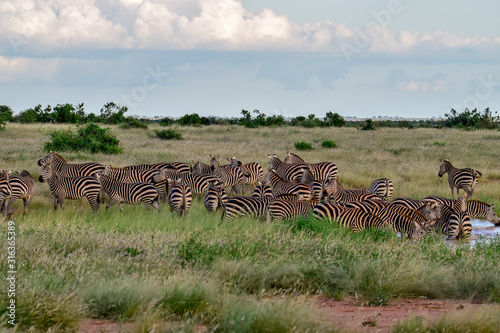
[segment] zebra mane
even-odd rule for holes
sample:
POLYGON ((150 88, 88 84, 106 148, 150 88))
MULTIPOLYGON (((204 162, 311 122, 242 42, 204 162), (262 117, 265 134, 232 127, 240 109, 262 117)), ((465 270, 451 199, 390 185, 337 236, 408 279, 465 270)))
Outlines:
POLYGON ((483 201, 477 200, 468 200, 470 201, 466 201, 466 203, 469 202, 471 202, 482 205, 490 206, 492 205, 483 201))
POLYGON ((304 159, 297 155, 288 151, 287 152, 287 156, 292 156, 297 159, 301 161, 302 162, 304 162, 304 159))
POLYGON ((64 162, 67 163, 67 160, 59 154, 56 152, 51 152, 52 155, 60 159, 64 162))

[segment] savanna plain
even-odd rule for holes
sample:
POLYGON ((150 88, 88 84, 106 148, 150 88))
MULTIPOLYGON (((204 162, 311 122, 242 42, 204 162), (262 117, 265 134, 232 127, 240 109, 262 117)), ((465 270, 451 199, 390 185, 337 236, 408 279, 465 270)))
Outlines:
MULTIPOLYGON (((483 304, 479 309, 429 322, 418 317, 394 323, 389 332, 500 332, 500 237, 470 241, 450 242, 438 235, 428 235, 421 241, 409 241, 388 230, 366 230, 356 234, 335 224, 311 219, 267 223, 243 217, 229 222, 221 220, 221 213, 210 214, 204 209, 202 196, 195 197, 187 218, 174 217, 165 203, 160 211, 145 211, 144 205, 126 205, 122 213, 116 205, 107 210, 102 205, 97 214, 93 214, 86 199, 67 201, 64 209, 53 210, 53 198, 46 183, 37 183, 37 192, 26 215, 22 214, 22 199, 13 204, 16 229, 17 276, 16 289, 16 328, 7 325, 7 283, 4 272, 0 281, 0 317, 3 331, 60 332, 80 331, 82 322, 90 320, 106 320, 123 324, 122 331, 134 332, 349 332, 358 330, 318 311, 318 299, 351 299, 363 306, 383 307, 398 299, 431 299, 472 301, 483 304)), ((210 161, 210 153, 223 159, 234 156, 244 163, 258 162, 267 170, 269 153, 284 159, 287 150, 295 152, 309 162, 331 161, 337 164, 339 181, 347 188, 368 187, 374 178, 389 177, 394 183, 394 197, 422 198, 429 195, 452 197, 446 177, 438 178, 439 160, 449 158, 456 168, 470 167, 483 172, 473 198, 500 206, 500 130, 463 131, 454 129, 378 129, 374 131, 361 131, 354 128, 308 128, 285 127, 252 129, 236 126, 179 127, 183 140, 160 141, 151 134, 159 126, 151 124, 148 130, 111 128, 121 142, 123 153, 118 155, 88 154, 84 152, 59 152, 71 163, 94 161, 105 165, 122 166, 144 163, 210 161), (302 141, 312 143, 314 150, 296 151, 293 143, 302 141), (337 148, 322 148, 323 140, 335 141, 337 148)), ((47 154, 42 149, 50 130, 71 128, 66 125, 27 125, 11 123, 1 132, 0 159, 2 169, 27 170, 37 180, 41 170, 36 161, 47 154)), ((0 270, 7 273, 7 220, 2 218, 0 231, 1 243, 0 270)))

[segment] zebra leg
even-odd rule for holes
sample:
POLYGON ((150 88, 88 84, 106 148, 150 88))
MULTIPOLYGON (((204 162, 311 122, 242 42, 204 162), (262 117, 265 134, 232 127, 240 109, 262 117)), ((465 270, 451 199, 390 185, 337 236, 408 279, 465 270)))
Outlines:
POLYGON ((153 207, 159 211, 161 211, 161 209, 159 205, 157 200, 155 200, 155 202, 154 200, 152 204, 153 206, 153 207))
POLYGON ((116 198, 114 198, 106 205, 106 209, 107 209, 115 205, 120 203, 120 199, 116 198))
POLYGON ((120 203, 119 207, 121 212, 123 212, 124 208, 123 203, 120 203))
POLYGON ((145 206, 146 211, 149 211, 150 209, 151 204, 151 200, 148 199, 143 201, 145 206))
POLYGON ((58 198, 54 196, 54 209, 57 210, 58 206, 58 202, 59 204, 58 199, 58 198))
POLYGON ((94 213, 96 213, 98 212, 99 204, 98 197, 97 195, 95 196, 88 196, 87 199, 94 213))
POLYGON ((103 188, 101 186, 100 193, 100 201, 103 205, 105 202, 105 192, 103 188))

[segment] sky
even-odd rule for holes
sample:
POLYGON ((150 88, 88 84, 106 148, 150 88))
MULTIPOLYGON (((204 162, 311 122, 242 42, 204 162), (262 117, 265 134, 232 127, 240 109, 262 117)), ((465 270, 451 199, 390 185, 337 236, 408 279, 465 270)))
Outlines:
POLYGON ((328 0, 293 1, 273 0, 0 0, 0 105, 9 105, 16 113, 37 105, 84 104, 86 112, 99 113, 104 104, 111 102, 128 107, 127 115, 178 117, 192 112, 203 116, 240 117, 242 109, 287 117, 313 114, 322 118, 329 110, 346 117, 398 116, 408 118, 442 117, 452 108, 500 111, 500 2, 491 0, 478 1, 450 0, 435 1, 425 0, 346 1, 328 0))

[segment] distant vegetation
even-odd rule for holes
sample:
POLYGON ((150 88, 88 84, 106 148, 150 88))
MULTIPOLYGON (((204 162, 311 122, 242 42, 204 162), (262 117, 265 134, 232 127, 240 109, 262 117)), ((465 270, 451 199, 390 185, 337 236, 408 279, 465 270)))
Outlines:
POLYGON ((251 111, 241 110, 241 117, 230 118, 213 116, 201 116, 197 113, 187 114, 177 119, 167 117, 150 120, 139 119, 125 115, 129 108, 111 102, 105 104, 101 109, 99 115, 84 112, 84 103, 75 105, 69 104, 57 104, 54 108, 49 105, 44 108, 40 105, 22 111, 15 115, 10 107, 0 104, 0 131, 4 128, 7 121, 23 123, 66 123, 77 124, 88 123, 119 124, 122 129, 135 128, 147 129, 148 123, 157 123, 162 126, 178 125, 185 126, 232 125, 239 125, 249 128, 289 126, 310 128, 319 127, 354 127, 364 130, 374 130, 381 127, 414 129, 419 128, 456 128, 468 130, 487 129, 500 129, 500 118, 497 112, 487 108, 481 112, 476 109, 470 110, 466 108, 460 112, 453 109, 446 113, 443 119, 413 120, 402 119, 394 120, 367 119, 363 121, 345 120, 340 114, 328 111, 322 119, 313 114, 286 119, 281 115, 268 116, 258 110, 251 111))

